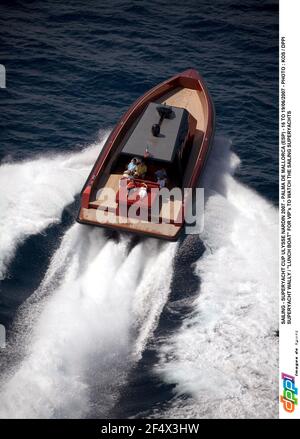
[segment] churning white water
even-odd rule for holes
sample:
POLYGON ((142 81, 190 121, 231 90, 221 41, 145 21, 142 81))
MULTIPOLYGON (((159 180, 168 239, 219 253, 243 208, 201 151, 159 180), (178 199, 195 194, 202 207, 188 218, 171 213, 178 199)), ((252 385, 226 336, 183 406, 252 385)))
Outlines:
MULTIPOLYGON (((10 354, 22 351, 22 358, 2 375, 0 386, 1 400, 0 417, 107 417, 126 382, 129 369, 140 358, 148 340, 152 335, 170 291, 173 259, 177 245, 150 239, 143 240, 131 249, 129 237, 124 236, 117 242, 107 238, 103 230, 74 224, 64 235, 59 247, 53 256, 41 285, 23 305, 15 324, 16 338, 8 348, 10 354)), ((160 360, 155 369, 165 381, 177 384, 173 403, 159 417, 276 417, 276 399, 277 341, 273 334, 277 328, 277 211, 271 204, 232 177, 239 160, 224 139, 217 139, 203 182, 208 196, 205 214, 205 229, 201 237, 207 249, 194 266, 200 281, 199 295, 192 300, 193 312, 185 316, 181 329, 158 344, 160 360)), ((0 182, 6 182, 13 172, 17 183, 1 199, 0 224, 6 233, 0 235, 1 252, 0 271, 3 277, 19 243, 30 234, 38 233, 52 223, 59 220, 64 207, 72 202, 99 150, 98 144, 81 153, 0 166, 0 182), (19 205, 14 197, 21 191, 24 195, 19 205), (15 210, 15 224, 9 219, 15 210)))
MULTIPOLYGON (((74 224, 65 234, 59 247, 53 256, 41 285, 22 306, 14 325, 16 335, 7 348, 6 355, 13 358, 17 355, 22 358, 2 374, 0 417, 67 417, 104 416, 115 403, 119 390, 124 383, 130 365, 139 359, 146 343, 156 326, 163 307, 167 300, 172 273, 172 262, 177 244, 168 245, 151 239, 139 243, 129 251, 130 238, 124 237, 118 242, 108 239, 102 230, 74 224)), ((18 246, 27 236, 40 232, 53 222, 59 222, 64 207, 73 201, 80 189, 105 139, 101 143, 95 144, 79 153, 52 157, 42 157, 36 160, 13 164, 5 164, 0 167, 0 183, 7 187, 1 198, 0 224, 5 233, 1 233, 1 248, 0 273, 3 278, 18 246)))
POLYGON ((64 207, 73 202, 75 196, 80 190, 107 136, 105 133, 100 141, 78 153, 57 155, 47 157, 43 156, 37 159, 14 163, 5 163, 0 166, 0 185, 1 189, 0 202, 0 280, 6 276, 8 266, 14 255, 18 245, 24 241, 27 236, 39 233, 51 224, 59 222, 64 207))
POLYGON ((200 281, 199 293, 192 303, 193 311, 186 317, 180 330, 161 344, 160 351, 160 361, 156 369, 167 382, 176 384, 176 397, 163 415, 173 417, 237 418, 242 417, 277 417, 277 389, 278 345, 275 333, 278 327, 277 302, 278 291, 277 258, 277 209, 255 192, 237 181, 232 175, 240 160, 230 150, 229 143, 221 139, 217 139, 214 151, 204 177, 204 185, 209 195, 205 212, 205 229, 201 237, 207 250, 194 266, 200 281), (185 393, 191 398, 180 398, 185 393))
POLYGON ((167 245, 151 239, 138 244, 128 253, 128 239, 123 237, 119 243, 105 238, 103 231, 74 224, 65 235, 60 247, 54 255, 41 287, 24 307, 18 322, 19 330, 27 328, 28 336, 18 341, 27 344, 23 361, 2 381, 0 417, 47 417, 84 417, 92 415, 105 416, 116 401, 119 390, 124 385, 129 367, 139 356, 147 339, 151 334, 168 296, 175 244, 167 245))

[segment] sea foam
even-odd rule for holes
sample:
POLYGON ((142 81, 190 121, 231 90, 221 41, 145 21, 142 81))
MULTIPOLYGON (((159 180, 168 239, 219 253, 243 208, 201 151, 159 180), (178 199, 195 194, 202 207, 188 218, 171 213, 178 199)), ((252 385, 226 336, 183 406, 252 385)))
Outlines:
POLYGON ((162 342, 159 350, 160 360, 156 370, 166 382, 176 384, 176 398, 163 415, 174 417, 234 418, 243 417, 277 417, 278 339, 275 334, 278 327, 277 301, 278 291, 277 210, 265 199, 233 177, 233 173, 240 162, 237 156, 230 149, 230 143, 226 139, 218 138, 202 182, 207 194, 204 231, 201 236, 206 250, 194 267, 200 283, 199 292, 191 301, 192 311, 185 318, 179 331, 162 342), (190 398, 181 398, 186 394, 190 398))
POLYGON ((0 166, 0 185, 2 189, 0 199, 0 280, 6 277, 9 264, 14 256, 17 248, 28 236, 40 233, 51 224, 59 222, 64 208, 73 202, 75 196, 80 190, 93 164, 107 137, 107 132, 101 136, 100 141, 76 153, 46 156, 42 156, 33 160, 28 160, 20 162, 5 163, 0 166))

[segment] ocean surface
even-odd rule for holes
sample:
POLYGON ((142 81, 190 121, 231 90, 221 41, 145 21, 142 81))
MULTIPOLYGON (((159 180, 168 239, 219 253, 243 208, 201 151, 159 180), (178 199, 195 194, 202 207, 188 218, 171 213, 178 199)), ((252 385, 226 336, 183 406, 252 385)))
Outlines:
POLYGON ((0 321, 7 329, 7 347, 0 350, 0 417, 48 418, 129 418, 214 418, 277 417, 278 320, 277 316, 278 94, 278 2, 246 0, 130 1, 75 0, 66 4, 57 0, 0 0, 0 63, 6 67, 6 89, 0 89, 0 321), (110 234, 101 230, 78 225, 74 220, 79 204, 78 194, 110 130, 132 102, 148 89, 169 77, 190 67, 197 68, 207 82, 216 110, 216 138, 201 183, 209 195, 205 213, 205 229, 201 235, 188 235, 175 244, 110 234))

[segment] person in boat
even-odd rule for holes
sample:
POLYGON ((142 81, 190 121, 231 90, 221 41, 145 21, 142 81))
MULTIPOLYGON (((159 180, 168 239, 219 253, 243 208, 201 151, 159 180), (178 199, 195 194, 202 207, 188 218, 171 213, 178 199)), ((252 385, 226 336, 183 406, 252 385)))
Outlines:
POLYGON ((136 187, 136 186, 133 180, 130 179, 128 183, 127 184, 127 194, 128 196, 132 194, 134 191, 135 193, 136 187))
POLYGON ((142 180, 145 176, 147 171, 147 167, 143 160, 139 160, 136 167, 134 174, 134 177, 138 178, 142 178, 142 180))
POLYGON ((124 171, 123 175, 126 176, 133 176, 136 170, 138 159, 134 157, 127 166, 127 170, 124 171))
POLYGON ((156 178, 157 180, 158 185, 159 183, 160 188, 162 188, 166 186, 167 178, 167 174, 165 169, 164 168, 157 170, 155 173, 156 178))

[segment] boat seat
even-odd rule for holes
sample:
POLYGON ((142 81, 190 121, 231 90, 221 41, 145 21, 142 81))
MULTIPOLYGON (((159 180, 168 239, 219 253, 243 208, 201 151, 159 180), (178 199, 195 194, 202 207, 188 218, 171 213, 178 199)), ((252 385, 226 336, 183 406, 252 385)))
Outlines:
POLYGON ((116 196, 116 203, 125 205, 124 204, 128 207, 136 202, 140 202, 140 207, 148 210, 154 203, 158 193, 159 189, 159 185, 155 182, 147 180, 141 179, 131 179, 129 181, 134 183, 137 190, 133 192, 129 193, 125 187, 119 190, 116 196), (143 187, 147 188, 147 194, 144 198, 140 198, 139 193, 139 188, 143 188, 143 187))

